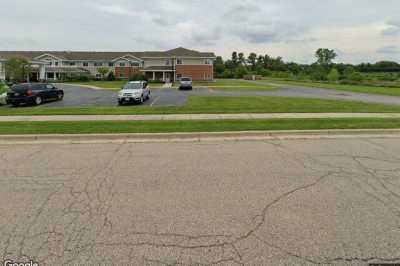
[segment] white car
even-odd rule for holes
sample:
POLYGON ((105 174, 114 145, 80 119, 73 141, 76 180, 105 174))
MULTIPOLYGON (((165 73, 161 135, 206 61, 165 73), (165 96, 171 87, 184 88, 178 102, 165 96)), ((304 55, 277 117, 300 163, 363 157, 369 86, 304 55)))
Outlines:
POLYGON ((144 101, 149 99, 151 93, 147 81, 131 81, 124 85, 120 91, 118 93, 118 103, 119 105, 123 105, 125 103, 134 102, 138 102, 143 103, 144 101))

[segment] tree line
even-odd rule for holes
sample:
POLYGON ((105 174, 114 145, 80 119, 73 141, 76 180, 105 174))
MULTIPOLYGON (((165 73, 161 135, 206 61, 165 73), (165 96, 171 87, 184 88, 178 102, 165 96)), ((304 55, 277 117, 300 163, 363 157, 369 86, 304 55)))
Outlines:
POLYGON ((251 53, 247 56, 243 53, 233 52, 230 59, 225 60, 220 56, 217 57, 214 63, 215 78, 242 78, 247 75, 255 75, 268 76, 280 78, 285 78, 294 77, 300 79, 309 79, 319 81, 326 81, 351 80, 358 81, 364 77, 361 73, 382 72, 387 72, 400 73, 400 66, 397 62, 383 61, 374 64, 368 63, 364 63, 357 65, 337 63, 332 62, 337 58, 337 53, 333 50, 324 48, 320 48, 315 53, 316 62, 309 64, 300 64, 293 62, 285 62, 282 57, 273 57, 269 55, 258 55, 255 53, 251 53))

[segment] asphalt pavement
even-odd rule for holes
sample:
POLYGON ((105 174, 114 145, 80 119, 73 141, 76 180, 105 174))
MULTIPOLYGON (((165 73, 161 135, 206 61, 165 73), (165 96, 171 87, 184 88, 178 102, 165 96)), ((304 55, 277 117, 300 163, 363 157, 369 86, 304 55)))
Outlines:
MULTIPOLYGON (((151 99, 147 101, 143 105, 154 106, 182 106, 186 104, 189 96, 228 96, 232 97, 247 96, 277 96, 336 100, 353 101, 359 101, 369 103, 373 103, 395 105, 400 105, 400 97, 372 94, 367 94, 339 91, 330 89, 308 88, 299 86, 283 85, 279 85, 276 90, 266 91, 227 91, 215 90, 207 88, 195 88, 191 91, 182 91, 172 88, 155 89, 151 90, 151 99)), ((77 85, 57 84, 58 87, 62 88, 65 92, 65 96, 63 101, 46 103, 38 108, 57 107, 76 107, 103 106, 107 107, 112 106, 117 106, 117 92, 109 90, 95 89, 77 85)), ((269 82, 255 81, 260 84, 271 85, 269 82)), ((6 108, 13 108, 7 105, 6 108)))
POLYGON ((36 145, 0 145, 0 211, 0 247, 2 259, 22 262, 32 260, 40 265, 316 265, 367 265, 371 263, 400 263, 400 156, 400 139, 374 137, 358 139, 353 137, 336 139, 298 139, 222 142, 147 143, 36 145))

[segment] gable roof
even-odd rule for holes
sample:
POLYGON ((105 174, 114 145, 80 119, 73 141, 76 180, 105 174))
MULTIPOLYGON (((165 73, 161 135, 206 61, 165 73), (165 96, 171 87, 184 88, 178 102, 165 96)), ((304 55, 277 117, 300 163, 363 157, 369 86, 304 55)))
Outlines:
POLYGON ((200 57, 213 58, 215 57, 214 53, 206 52, 202 52, 191 50, 181 47, 166 51, 157 51, 135 52, 101 52, 79 51, 0 51, 0 59, 8 59, 16 57, 31 60, 46 54, 50 55, 66 60, 107 60, 111 61, 117 58, 125 56, 132 56, 138 58, 165 57, 200 57))

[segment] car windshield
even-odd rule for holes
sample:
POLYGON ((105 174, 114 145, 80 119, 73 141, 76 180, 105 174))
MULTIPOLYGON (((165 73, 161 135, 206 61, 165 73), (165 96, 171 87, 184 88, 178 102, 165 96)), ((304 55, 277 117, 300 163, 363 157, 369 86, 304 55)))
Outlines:
POLYGON ((181 81, 191 81, 191 79, 189 78, 181 78, 181 81))
POLYGON ((140 83, 130 83, 126 84, 123 88, 123 90, 136 90, 144 88, 142 87, 144 86, 140 83))

